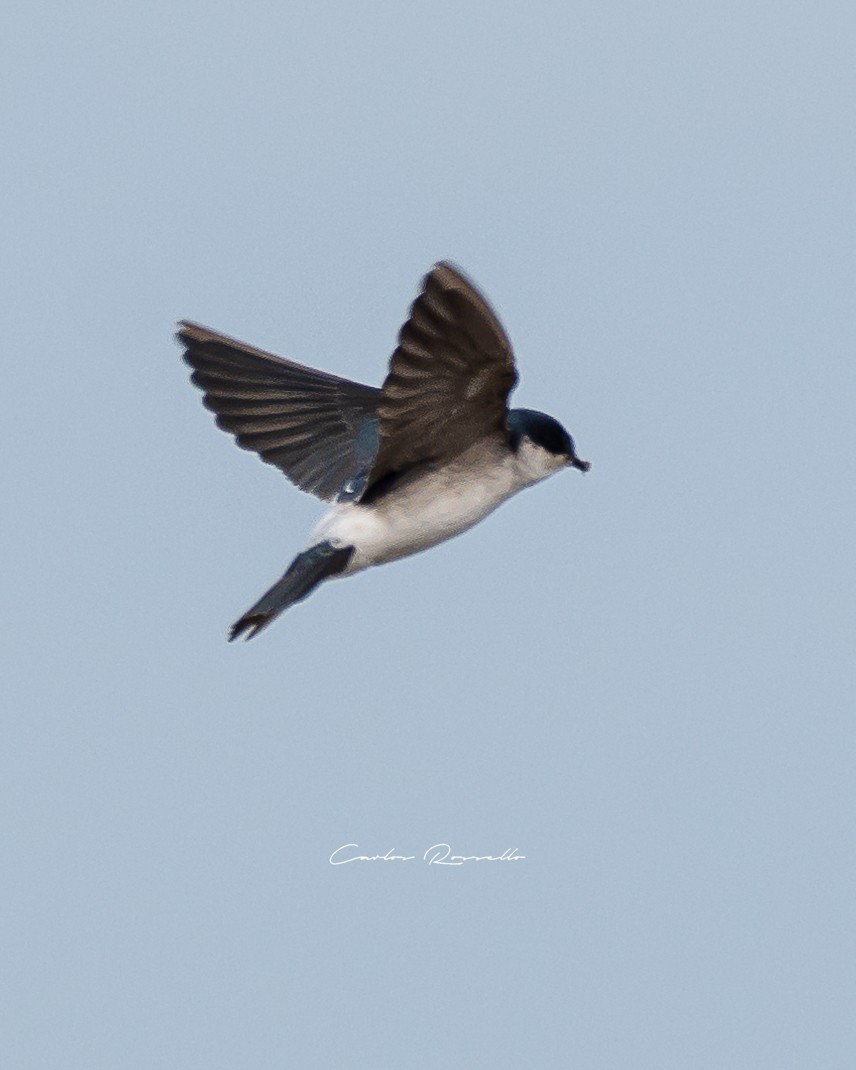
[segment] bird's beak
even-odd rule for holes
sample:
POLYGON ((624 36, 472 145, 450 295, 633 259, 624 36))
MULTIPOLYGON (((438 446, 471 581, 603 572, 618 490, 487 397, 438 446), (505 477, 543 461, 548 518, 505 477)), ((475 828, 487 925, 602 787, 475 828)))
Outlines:
POLYGON ((576 468, 585 474, 591 467, 590 462, 585 461, 575 456, 574 456, 569 459, 568 465, 576 468))

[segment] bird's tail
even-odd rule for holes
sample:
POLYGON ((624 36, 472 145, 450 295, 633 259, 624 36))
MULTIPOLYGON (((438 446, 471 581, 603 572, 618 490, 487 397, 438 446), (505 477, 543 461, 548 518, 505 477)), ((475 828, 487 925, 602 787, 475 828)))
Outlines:
POLYGON ((247 631, 246 639, 252 638, 287 608, 306 597, 324 580, 341 573, 345 570, 354 552, 354 546, 337 548, 325 541, 309 548, 297 556, 281 579, 268 590, 255 605, 232 626, 229 636, 230 642, 247 631))

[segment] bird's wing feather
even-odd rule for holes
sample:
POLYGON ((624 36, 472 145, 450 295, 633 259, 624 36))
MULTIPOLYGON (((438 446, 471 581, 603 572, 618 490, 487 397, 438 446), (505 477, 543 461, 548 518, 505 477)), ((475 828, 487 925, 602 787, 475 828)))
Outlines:
POLYGON ((483 436, 504 431, 507 414, 507 399, 517 380, 512 347, 495 314, 479 291, 458 269, 443 261, 430 271, 402 329, 378 403, 380 447, 369 477, 368 492, 385 477, 425 461, 439 461, 456 455, 483 436))
POLYGON ((297 364, 187 321, 180 323, 177 338, 184 348, 184 359, 193 368, 192 381, 204 391, 204 404, 216 414, 218 426, 234 435, 239 446, 256 451, 263 460, 279 468, 296 486, 325 500, 334 499, 354 476, 368 468, 376 452, 379 390, 297 364))

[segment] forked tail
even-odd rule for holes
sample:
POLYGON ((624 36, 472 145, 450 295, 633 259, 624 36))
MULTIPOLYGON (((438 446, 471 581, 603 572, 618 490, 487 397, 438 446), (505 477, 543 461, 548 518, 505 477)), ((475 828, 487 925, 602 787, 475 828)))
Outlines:
POLYGON ((279 581, 270 588, 253 607, 232 626, 229 636, 230 642, 247 631, 246 639, 251 639, 287 608, 306 597, 324 580, 341 573, 345 570, 354 552, 353 546, 335 548, 330 542, 322 542, 299 554, 279 581))

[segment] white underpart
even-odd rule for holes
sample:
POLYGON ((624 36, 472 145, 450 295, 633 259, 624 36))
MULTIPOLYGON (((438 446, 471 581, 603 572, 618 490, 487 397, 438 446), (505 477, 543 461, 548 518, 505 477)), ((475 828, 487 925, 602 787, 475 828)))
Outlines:
POLYGON ((413 554, 449 539, 475 525, 515 493, 547 477, 565 466, 565 461, 524 439, 516 453, 478 445, 444 467, 367 505, 348 503, 336 504, 323 516, 312 532, 308 546, 327 540, 335 546, 355 546, 355 552, 347 569, 347 574, 413 554))

